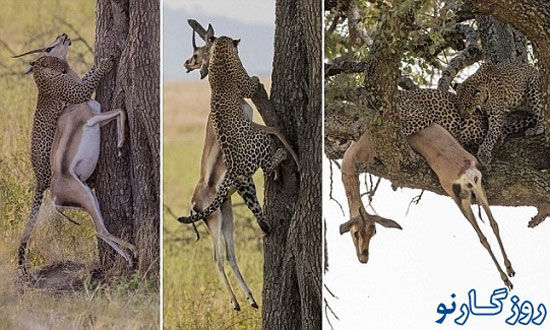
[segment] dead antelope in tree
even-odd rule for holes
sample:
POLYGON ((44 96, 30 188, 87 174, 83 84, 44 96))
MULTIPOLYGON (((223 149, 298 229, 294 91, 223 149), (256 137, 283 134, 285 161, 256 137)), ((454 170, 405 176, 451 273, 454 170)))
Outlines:
MULTIPOLYGON (((259 308, 240 271, 237 261, 234 247, 233 224, 233 212, 231 199, 224 201, 218 210, 205 219, 206 224, 212 237, 215 265, 221 279, 229 295, 234 310, 241 310, 239 305, 225 273, 222 252, 222 238, 226 248, 226 256, 232 270, 247 298, 252 307, 259 308)), ((190 208, 192 212, 206 208, 213 200, 216 195, 217 188, 223 179, 226 169, 223 160, 223 154, 217 141, 209 113, 201 161, 200 178, 194 191, 190 208)), ((209 24, 207 31, 196 20, 187 20, 193 31, 192 41, 193 47, 193 55, 185 61, 184 66, 188 73, 194 70, 200 70, 201 80, 207 76, 210 56, 211 39, 214 35, 213 27, 209 24), (196 32, 205 42, 205 46, 197 47, 195 37, 196 32)), ((242 98, 241 107, 247 119, 256 127, 277 136, 289 150, 296 163, 298 164, 296 155, 286 140, 277 129, 253 123, 252 118, 253 108, 242 98)))
POLYGON ((109 234, 105 228, 96 197, 85 182, 93 172, 96 166, 99 153, 100 136, 99 127, 112 119, 117 118, 120 148, 123 142, 125 113, 120 110, 100 114, 100 104, 89 99, 102 78, 112 67, 112 59, 100 59, 81 80, 69 66, 66 57, 71 41, 66 34, 62 34, 48 47, 27 52, 16 57, 31 54, 40 53, 38 59, 32 62, 28 73, 32 73, 38 89, 38 99, 34 119, 31 142, 31 160, 37 182, 31 211, 22 236, 18 252, 19 265, 22 272, 26 273, 25 250, 38 219, 38 212, 42 202, 44 192, 49 188, 57 211, 64 216, 59 207, 77 207, 86 209, 92 216, 98 236, 105 241, 131 263, 131 259, 128 254, 121 250, 119 245, 135 251, 133 246, 109 234))
MULTIPOLYGON (((505 252, 500 236, 498 226, 491 212, 486 195, 481 183, 482 177, 477 160, 461 146, 449 132, 437 124, 433 124, 406 138, 408 142, 414 150, 424 157, 437 176, 444 191, 453 199, 476 232, 482 245, 486 248, 495 264, 505 285, 511 289, 513 286, 507 276, 513 277, 515 273, 505 252), (490 224, 497 239, 504 261, 508 275, 504 273, 491 249, 487 240, 480 228, 471 207, 474 202, 481 204, 489 218, 490 224)), ((353 143, 345 153, 342 165, 342 176, 350 208, 351 220, 341 225, 340 233, 351 231, 358 256, 361 262, 366 262, 368 258, 368 251, 370 239, 376 232, 374 223, 379 223, 387 227, 400 228, 395 221, 367 214, 363 207, 359 190, 359 183, 358 174, 355 169, 356 162, 369 162, 375 157, 371 142, 365 132, 359 141, 353 143)))

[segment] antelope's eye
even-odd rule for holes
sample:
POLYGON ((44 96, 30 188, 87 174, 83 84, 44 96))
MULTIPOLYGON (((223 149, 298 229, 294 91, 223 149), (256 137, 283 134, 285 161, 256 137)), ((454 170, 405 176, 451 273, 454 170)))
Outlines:
POLYGON ((195 54, 191 57, 194 59, 198 58, 197 57, 197 55, 195 54))
POLYGON ((354 236, 357 240, 359 237, 359 235, 357 231, 355 233, 354 231, 354 236))
POLYGON ((49 52, 54 48, 52 47, 47 47, 45 50, 45 52, 49 52))

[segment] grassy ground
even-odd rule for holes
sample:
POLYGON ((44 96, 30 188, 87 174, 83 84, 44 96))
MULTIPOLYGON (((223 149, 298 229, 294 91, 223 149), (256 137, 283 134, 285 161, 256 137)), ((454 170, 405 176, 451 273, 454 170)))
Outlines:
MULTIPOLYGON (((163 228, 164 239, 163 256, 163 319, 165 329, 253 329, 261 327, 261 312, 249 306, 226 261, 226 271, 234 291, 241 306, 242 312, 233 312, 228 295, 220 280, 213 262, 211 243, 206 226, 201 221, 198 228, 202 238, 197 242, 191 225, 182 226, 169 213, 165 212, 163 228)), ((207 116, 209 109, 209 88, 206 80, 200 81, 189 81, 164 83, 163 180, 163 202, 178 215, 188 214, 188 208, 194 188, 199 178, 200 162, 207 116)), ((234 212, 236 253, 241 271, 259 305, 261 306, 263 255, 261 233, 251 213, 246 207, 236 206, 234 212)), ((259 170, 255 178, 259 201, 263 200, 263 178, 259 170)), ((232 204, 239 204, 243 201, 235 193, 232 204)), ((259 115, 255 112, 254 120, 259 122, 259 115)), ((268 79, 261 79, 265 85, 268 79)))
POLYGON ((90 272, 97 266, 97 242, 89 216, 79 211, 67 212, 82 226, 75 226, 64 220, 55 220, 52 216, 53 210, 47 196, 39 216, 40 222, 32 237, 28 252, 29 266, 33 274, 42 278, 39 282, 31 284, 18 276, 16 254, 18 241, 29 212, 35 182, 30 162, 30 135, 37 94, 32 76, 21 75, 27 68, 25 61, 31 61, 33 57, 17 60, 10 58, 13 54, 45 46, 53 41, 58 34, 66 31, 73 40, 68 61, 78 73, 83 74, 93 62, 93 56, 88 47, 79 37, 93 45, 94 37, 94 2, 86 0, 65 1, 53 0, 34 0, 24 1, 11 0, 3 2, 0 16, 0 122, 0 329, 64 329, 87 328, 146 329, 159 327, 158 290, 149 282, 136 275, 128 281, 115 281, 108 286, 92 284, 90 272))

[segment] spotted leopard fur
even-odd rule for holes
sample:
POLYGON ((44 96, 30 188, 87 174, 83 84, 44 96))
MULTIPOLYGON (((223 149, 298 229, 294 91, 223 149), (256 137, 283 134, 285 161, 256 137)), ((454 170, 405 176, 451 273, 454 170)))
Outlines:
MULTIPOLYGON (((402 132, 406 136, 417 132, 422 129, 427 127, 433 123, 437 123, 450 132, 464 146, 472 150, 477 150, 485 139, 488 125, 487 117, 478 111, 474 112, 469 118, 463 118, 459 112, 457 106, 457 97, 455 94, 432 89, 412 89, 414 90, 399 91, 394 101, 399 115, 402 132)), ((511 117, 505 118, 502 129, 501 138, 522 133, 536 124, 537 118, 533 116, 518 117, 520 118, 511 117)))
POLYGON ((211 116, 214 129, 223 154, 227 171, 212 203, 202 211, 198 210, 188 217, 181 217, 177 220, 183 223, 189 223, 204 219, 216 210, 231 194, 235 190, 240 194, 247 206, 255 216, 260 227, 266 234, 271 230, 263 214, 257 198, 252 176, 260 166, 265 174, 269 174, 286 158, 287 154, 285 150, 281 148, 272 153, 271 140, 266 133, 252 126, 250 122, 245 118, 240 106, 242 98, 251 98, 259 86, 259 77, 249 77, 239 58, 237 48, 238 40, 223 36, 214 40, 211 50, 211 57, 209 65, 209 81, 211 89, 211 116))
POLYGON ((535 116, 536 122, 534 126, 525 131, 526 136, 538 135, 544 132, 544 118, 542 113, 540 83, 540 79, 538 71, 530 65, 522 62, 508 62, 499 64, 489 63, 483 63, 477 71, 457 87, 457 106, 462 118, 469 118, 477 108, 487 115, 489 123, 488 133, 482 143, 477 154, 479 160, 485 167, 490 164, 492 151, 496 145, 500 143, 505 133, 503 129, 505 122, 506 115, 512 112, 524 110, 531 112, 535 116))
POLYGON ((50 155, 56 129, 57 121, 67 104, 79 104, 89 100, 104 75, 112 69, 112 59, 100 59, 98 65, 91 68, 90 72, 84 76, 82 80, 78 78, 70 68, 67 62, 56 57, 44 56, 31 63, 33 75, 38 91, 37 107, 35 111, 31 139, 31 161, 36 179, 36 184, 31 212, 24 231, 19 248, 19 266, 25 274, 25 250, 32 231, 36 223, 39 209, 42 202, 44 192, 49 188, 51 179, 50 155))

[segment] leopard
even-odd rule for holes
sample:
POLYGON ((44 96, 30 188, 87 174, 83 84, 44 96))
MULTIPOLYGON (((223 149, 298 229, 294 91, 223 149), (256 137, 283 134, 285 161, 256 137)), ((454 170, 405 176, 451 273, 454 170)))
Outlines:
POLYGON ((535 119, 535 125, 525 130, 525 136, 534 136, 544 133, 545 127, 541 100, 540 77, 538 70, 529 64, 519 61, 510 61, 501 63, 483 62, 477 71, 462 82, 456 86, 457 96, 457 107, 461 116, 468 119, 477 110, 482 112, 488 117, 488 131, 477 152, 477 157, 483 166, 489 168, 492 157, 492 151, 502 140, 505 134, 504 129, 506 115, 513 112, 524 111, 531 113, 535 119))
MULTIPOLYGON (((471 116, 464 118, 459 111, 457 104, 458 96, 451 92, 432 89, 417 88, 410 90, 401 90, 397 92, 394 100, 402 133, 406 136, 413 134, 435 123, 443 127, 456 138, 459 143, 469 150, 477 151, 486 139, 488 132, 488 117, 479 111, 475 111, 471 116)), ((524 116, 511 116, 505 117, 500 138, 518 135, 533 127, 539 119, 535 116, 528 115, 524 116)))
POLYGON ((257 76, 250 77, 244 68, 238 54, 239 39, 235 40, 227 36, 222 36, 217 38, 213 36, 209 39, 212 43, 210 60, 208 66, 208 76, 211 93, 211 117, 216 137, 222 151, 224 163, 227 169, 213 201, 204 210, 196 210, 188 217, 182 216, 177 219, 182 223, 190 223, 205 219, 222 205, 236 190, 255 217, 259 226, 265 235, 270 234, 271 228, 264 216, 256 195, 256 189, 251 176, 261 167, 265 175, 276 174, 275 170, 287 157, 287 151, 279 147, 274 153, 269 135, 256 127, 246 118, 241 108, 242 98, 251 98, 256 92, 261 84, 257 76))
POLYGON ((66 60, 53 56, 42 56, 31 63, 31 71, 38 90, 37 106, 34 115, 31 137, 31 163, 36 181, 34 195, 30 213, 20 243, 18 251, 18 263, 22 273, 26 274, 25 261, 25 250, 38 218, 38 213, 46 190, 50 187, 51 175, 50 154, 57 126, 57 122, 67 104, 79 104, 89 101, 93 93, 104 76, 111 70, 113 63, 112 58, 105 58, 99 59, 97 65, 93 66, 81 80, 72 70, 66 60))

